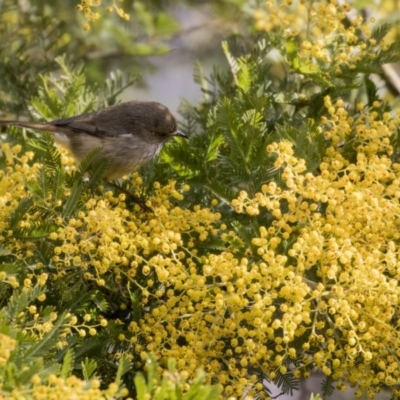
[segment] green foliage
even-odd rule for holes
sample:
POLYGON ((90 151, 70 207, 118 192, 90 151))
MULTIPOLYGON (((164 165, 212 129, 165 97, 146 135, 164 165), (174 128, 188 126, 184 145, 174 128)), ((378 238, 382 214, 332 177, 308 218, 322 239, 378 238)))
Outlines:
MULTIPOLYGON (((161 175, 162 183, 172 177, 179 182, 189 183, 192 189, 188 205, 199 204, 207 205, 215 197, 219 202, 218 209, 228 217, 233 209, 228 204, 244 189, 251 197, 265 183, 272 181, 280 183, 280 170, 274 167, 274 156, 264 151, 270 143, 284 139, 292 142, 296 156, 305 160, 309 172, 316 173, 330 143, 318 127, 318 122, 327 113, 322 100, 328 94, 333 101, 339 98, 351 101, 355 98, 364 100, 366 92, 370 106, 377 98, 375 84, 364 74, 364 81, 359 78, 361 74, 379 72, 383 59, 400 59, 396 44, 383 50, 375 46, 371 49, 378 55, 373 61, 361 60, 355 67, 338 74, 336 65, 333 61, 323 70, 302 66, 298 54, 300 45, 293 38, 289 39, 280 34, 272 34, 268 37, 261 37, 253 46, 237 42, 237 38, 230 43, 224 42, 223 48, 230 68, 229 72, 215 70, 209 79, 204 77, 200 67, 195 67, 194 78, 201 86, 204 94, 203 103, 196 107, 183 103, 182 110, 184 120, 181 130, 191 137, 187 143, 170 143, 162 154, 156 174, 161 175), (279 62, 267 62, 272 51, 280 53, 279 62), (277 67, 285 70, 285 74, 277 77, 273 71, 277 67)), ((350 161, 354 155, 354 136, 349 136, 348 142, 342 143, 343 153, 350 161)), ((386 23, 374 29, 372 36, 378 40, 386 35, 393 26, 386 23)), ((268 215, 261 214, 259 220, 260 226, 265 225, 268 215)), ((233 223, 237 230, 239 217, 235 215, 233 223)), ((365 40, 359 31, 358 44, 365 40)))
POLYGON ((82 362, 82 370, 83 376, 85 380, 89 380, 93 375, 94 374, 97 367, 97 364, 95 360, 91 359, 90 359, 86 357, 82 362))
POLYGON ((49 72, 55 68, 54 58, 64 53, 67 47, 64 32, 65 26, 60 20, 56 20, 49 15, 44 15, 42 7, 21 7, 13 1, 3 1, 0 6, 0 73, 3 78, 0 84, 0 109, 2 113, 21 114, 25 112, 30 98, 35 91, 37 84, 37 75, 49 72), (32 52, 35 54, 35 62, 30 62, 32 52), (28 62, 30 67, 26 68, 28 62))
POLYGON ((34 321, 28 311, 28 307, 35 303, 38 296, 44 292, 44 287, 38 285, 23 290, 14 290, 13 294, 8 303, 0 312, 0 335, 2 335, 2 340, 4 347, 9 343, 12 350, 6 363, 2 363, 0 367, 0 379, 2 394, 7 393, 17 387, 28 386, 32 377, 38 375, 44 378, 53 373, 58 373, 60 368, 53 360, 57 352, 55 345, 58 341, 62 333, 63 329, 62 325, 68 321, 66 315, 59 315, 51 329, 41 335, 39 340, 35 326, 54 320, 54 309, 51 307, 44 307, 41 311, 41 315, 39 320, 34 321))

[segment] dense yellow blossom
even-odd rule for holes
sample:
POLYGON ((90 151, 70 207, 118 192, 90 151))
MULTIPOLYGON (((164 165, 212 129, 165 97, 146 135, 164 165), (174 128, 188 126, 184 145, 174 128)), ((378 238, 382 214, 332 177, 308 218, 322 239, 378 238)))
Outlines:
POLYGON ((24 183, 25 180, 29 180, 34 178, 36 174, 36 168, 31 166, 29 162, 33 157, 33 153, 30 152, 20 156, 21 146, 15 146, 11 148, 8 143, 4 143, 1 147, 1 151, 0 154, 5 158, 7 166, 5 170, 0 170, 0 244, 7 233, 6 229, 8 225, 7 218, 17 206, 20 199, 26 195, 26 189, 24 183))
MULTIPOLYGON (((221 224, 221 215, 197 206, 190 210, 171 206, 169 198, 180 198, 174 181, 165 187, 155 183, 155 194, 150 200, 155 214, 135 213, 125 205, 125 197, 106 192, 104 197, 92 196, 72 219, 57 221, 58 229, 48 236, 54 247, 53 261, 55 270, 51 279, 57 281, 73 271, 80 271, 82 278, 111 289, 127 283, 142 288, 141 305, 150 309, 139 320, 126 322, 126 333, 117 338, 128 345, 129 351, 143 360, 150 351, 162 358, 176 357, 180 369, 192 377, 200 366, 204 366, 210 380, 218 382, 226 395, 239 397, 257 378, 248 375, 249 367, 261 370, 270 377, 286 372, 291 360, 304 360, 296 375, 308 377, 307 364, 311 363, 343 385, 348 383, 372 390, 383 385, 393 386, 400 377, 388 345, 399 348, 400 340, 396 327, 400 291, 397 284, 400 272, 397 244, 400 237, 399 166, 390 159, 393 151, 390 141, 400 122, 398 115, 384 114, 382 120, 363 106, 357 116, 349 116, 341 100, 334 103, 327 96, 324 101, 328 116, 322 119, 318 128, 329 138, 330 145, 319 167, 320 175, 307 173, 307 163, 297 157, 291 143, 284 141, 269 145, 265 151, 276 155, 275 167, 282 170, 283 185, 265 184, 253 198, 242 192, 232 203, 237 212, 256 216, 264 210, 271 214, 273 221, 270 227, 262 227, 244 256, 239 254, 240 239, 221 224), (218 252, 199 251, 209 236, 219 235, 225 242, 225 248, 218 252), (343 157, 342 143, 351 137, 357 144, 353 162, 343 157), (379 368, 383 374, 370 374, 368 368, 379 368)), ((69 333, 76 332, 82 337, 95 334, 107 324, 106 320, 92 321, 87 313, 79 323, 71 320, 69 333)), ((36 332, 47 332, 49 321, 37 325, 36 332)), ((33 244, 19 246, 19 252, 35 251, 33 244)))
MULTIPOLYGON (((400 341, 397 324, 399 297, 400 262, 397 244, 400 238, 400 166, 391 159, 393 152, 391 141, 400 123, 399 115, 386 113, 380 118, 366 107, 358 105, 358 114, 350 117, 341 100, 334 102, 325 96, 326 116, 320 121, 318 129, 325 135, 330 144, 316 174, 308 173, 306 162, 297 157, 291 143, 284 141, 271 144, 265 151, 276 155, 275 168, 282 170, 282 186, 274 182, 266 183, 252 198, 244 191, 231 203, 237 212, 257 217, 261 212, 269 212, 274 222, 268 227, 261 227, 250 248, 239 251, 243 244, 237 235, 227 229, 219 214, 198 206, 188 210, 171 204, 171 199, 182 199, 189 188, 178 189, 173 181, 165 186, 154 183, 155 193, 149 200, 155 213, 145 213, 127 206, 125 196, 108 192, 88 197, 78 212, 71 218, 55 218, 56 229, 46 239, 53 250, 51 275, 42 272, 43 265, 38 265, 37 274, 25 278, 22 284, 26 290, 36 283, 56 282, 77 271, 82 280, 118 292, 129 286, 141 289, 140 306, 147 310, 138 320, 116 322, 125 330, 117 336, 139 368, 150 351, 162 359, 175 358, 179 369, 192 378, 199 367, 204 367, 209 381, 218 383, 224 396, 240 397, 245 391, 254 396, 259 387, 257 375, 249 375, 249 368, 261 371, 272 379, 279 373, 286 373, 295 359, 299 366, 294 375, 308 378, 310 363, 345 388, 348 383, 373 392, 384 385, 394 387, 400 378, 396 360, 400 341), (219 237, 225 242, 220 251, 201 250, 210 237, 219 237), (353 158, 343 157, 343 146, 350 138, 355 144, 353 158)), ((2 145, 10 165, 3 173, 1 183, 3 207, 0 222, 7 233, 8 216, 27 193, 24 185, 10 182, 23 182, 23 176, 33 176, 38 167, 29 165, 31 154, 19 155, 18 149, 2 145)), ((109 324, 105 318, 92 321, 91 314, 85 313, 78 318, 74 315, 65 326, 65 336, 76 334, 83 338, 96 335, 109 324)), ((56 314, 43 321, 33 305, 25 313, 37 321, 31 331, 39 337, 52 329, 56 314)), ((36 243, 14 240, 9 249, 19 258, 29 261, 38 250, 36 243)), ((15 289, 20 285, 12 274, 2 274, 1 279, 15 289)), ((129 297, 119 308, 127 308, 129 297)), ((47 297, 42 293, 37 300, 44 301, 47 297)), ((2 359, 7 362, 7 348, 2 359)), ((133 176, 140 186, 140 178, 133 176)))
POLYGON ((400 237, 399 166, 390 159, 393 149, 390 142, 400 122, 399 117, 386 113, 382 120, 364 107, 356 117, 350 117, 339 99, 334 105, 327 96, 324 103, 331 115, 321 121, 320 129, 329 137, 331 144, 320 167, 321 175, 306 173, 304 161, 296 158, 290 142, 277 143, 269 146, 268 151, 277 154, 276 168, 282 168, 283 188, 279 187, 273 182, 267 184, 251 199, 243 192, 233 203, 237 211, 256 215, 264 208, 275 218, 270 229, 261 228, 259 237, 252 240, 261 261, 252 267, 265 270, 270 282, 267 295, 281 299, 281 316, 271 324, 271 339, 278 343, 284 358, 292 356, 289 347, 300 340, 305 354, 314 349, 312 360, 320 370, 338 380, 373 390, 372 386, 393 385, 399 380, 399 372, 388 346, 400 346, 400 337, 396 327, 400 292, 398 285, 400 277, 400 265, 397 244, 400 237), (353 163, 343 157, 341 145, 351 136, 357 144, 353 163), (382 369, 383 374, 370 374, 370 367, 382 369))

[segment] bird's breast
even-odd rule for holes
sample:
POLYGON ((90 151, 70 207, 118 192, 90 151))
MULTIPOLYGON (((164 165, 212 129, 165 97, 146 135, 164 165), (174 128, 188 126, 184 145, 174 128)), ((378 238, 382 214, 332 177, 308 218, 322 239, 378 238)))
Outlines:
POLYGON ((106 174, 109 179, 115 179, 128 174, 138 169, 158 154, 162 148, 162 144, 141 143, 130 143, 126 142, 124 146, 122 142, 116 146, 105 145, 100 155, 101 155, 108 159, 109 163, 109 167, 106 174))

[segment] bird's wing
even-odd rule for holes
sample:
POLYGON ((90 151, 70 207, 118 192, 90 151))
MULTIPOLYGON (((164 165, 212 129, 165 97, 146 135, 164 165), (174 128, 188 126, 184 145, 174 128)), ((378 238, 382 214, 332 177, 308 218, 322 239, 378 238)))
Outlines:
POLYGON ((83 133, 99 137, 115 137, 121 134, 118 129, 109 122, 105 124, 103 120, 100 125, 96 119, 93 114, 88 114, 77 117, 73 117, 56 120, 51 122, 53 126, 61 128, 61 130, 66 133, 75 134, 83 133), (100 129, 98 125, 102 126, 100 129))

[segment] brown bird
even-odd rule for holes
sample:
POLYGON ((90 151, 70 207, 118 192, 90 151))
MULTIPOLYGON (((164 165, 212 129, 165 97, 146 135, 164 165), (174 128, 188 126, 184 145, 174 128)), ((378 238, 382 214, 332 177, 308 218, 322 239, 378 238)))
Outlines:
POLYGON ((149 101, 131 101, 116 105, 91 113, 55 120, 45 123, 0 120, 0 125, 10 125, 50 132, 54 134, 55 141, 67 147, 76 159, 80 162, 94 149, 101 148, 99 155, 108 160, 109 166, 105 174, 106 179, 114 180, 137 169, 158 154, 166 142, 175 136, 188 137, 177 130, 177 121, 169 109, 160 103, 149 101))
MULTIPOLYGON (((166 142, 173 137, 188 137, 182 133, 178 131, 177 121, 168 108, 159 103, 151 101, 131 101, 111 106, 96 112, 55 120, 45 123, 0 120, 0 125, 9 125, 51 132, 54 136, 55 141, 67 147, 76 159, 80 162, 92 151, 97 148, 101 148, 99 156, 108 160, 109 166, 104 176, 109 180, 114 180, 136 170, 160 152, 166 142)), ((143 200, 131 195, 136 202, 146 209, 143 200)))

